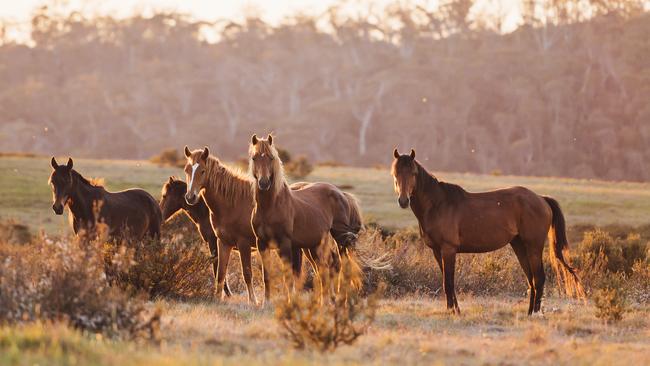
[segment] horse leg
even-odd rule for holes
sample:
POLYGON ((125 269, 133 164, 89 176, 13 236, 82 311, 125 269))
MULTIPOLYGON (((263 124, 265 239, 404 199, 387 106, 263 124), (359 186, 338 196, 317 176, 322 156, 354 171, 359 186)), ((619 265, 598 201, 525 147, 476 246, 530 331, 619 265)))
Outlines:
POLYGON ((303 280, 302 273, 302 249, 297 247, 292 247, 292 269, 295 283, 298 283, 298 288, 302 289, 304 278, 303 280))
POLYGON ((541 303, 543 296, 545 280, 545 274, 543 264, 542 256, 543 246, 544 241, 541 241, 542 245, 538 245, 534 248, 529 247, 527 248, 528 258, 532 275, 533 275, 533 281, 535 289, 535 300, 534 304, 533 313, 539 312, 541 309, 541 303))
POLYGON ((318 261, 318 255, 314 249, 308 249, 305 253, 308 259, 311 264, 314 273, 313 282, 318 285, 318 289, 320 298, 320 303, 322 306, 323 302, 324 290, 323 286, 324 286, 322 279, 320 268, 318 261))
POLYGON ((240 239, 237 244, 240 255, 241 266, 242 272, 247 288, 248 296, 248 300, 249 304, 257 304, 257 300, 254 291, 252 280, 251 250, 250 244, 245 240, 240 239))
POLYGON ((223 299, 224 288, 226 280, 227 270, 231 252, 233 247, 230 245, 226 245, 222 240, 218 239, 218 259, 217 278, 217 282, 216 293, 217 299, 223 299))
POLYGON ((262 240, 258 238, 257 243, 257 247, 261 258, 263 275, 264 289, 265 294, 264 299, 269 302, 270 296, 271 286, 270 281, 269 270, 271 263, 268 241, 262 240))
POLYGON ((521 238, 517 236, 510 243, 525 274, 527 279, 528 284, 529 296, 529 304, 528 315, 532 314, 534 308, 535 296, 535 289, 533 285, 533 278, 527 253, 525 245, 521 238))
POLYGON ((293 275, 287 276, 289 266, 293 267, 293 249, 291 244, 291 240, 287 237, 282 237, 279 241, 279 250, 280 258, 282 259, 283 273, 282 272, 284 285, 288 296, 295 291, 295 283, 293 275), (288 276, 290 279, 290 284, 287 284, 288 276))
POLYGON ((452 249, 447 250, 443 250, 441 254, 442 254, 442 264, 444 275, 443 287, 446 295, 447 303, 447 310, 453 310, 456 314, 460 314, 460 310, 456 298, 454 286, 455 259, 456 251, 452 249))

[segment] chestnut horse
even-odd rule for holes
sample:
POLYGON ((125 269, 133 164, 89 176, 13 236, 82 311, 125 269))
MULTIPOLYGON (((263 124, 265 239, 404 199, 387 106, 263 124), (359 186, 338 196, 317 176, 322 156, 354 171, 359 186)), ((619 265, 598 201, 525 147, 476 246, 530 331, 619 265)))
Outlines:
MULTIPOLYGON (((171 217, 178 212, 182 210, 196 226, 199 233, 204 242, 208 244, 213 261, 213 275, 216 282, 217 276, 218 255, 217 244, 217 237, 212 227, 210 211, 202 197, 196 205, 189 205, 185 200, 185 196, 187 189, 187 184, 183 181, 170 176, 169 179, 163 186, 161 193, 160 208, 162 213, 163 221, 167 221, 171 217)), ((231 296, 231 292, 226 280, 224 284, 224 291, 227 296, 231 296)))
POLYGON ((329 183, 310 183, 297 190, 290 190, 285 178, 282 163, 273 144, 273 139, 270 134, 267 139, 259 139, 253 134, 249 149, 250 171, 256 181, 254 191, 254 206, 251 221, 262 260, 265 286, 265 299, 270 299, 270 287, 268 273, 270 262, 268 250, 272 243, 278 246, 281 258, 286 262, 291 262, 295 248, 302 248, 313 266, 322 287, 323 273, 331 268, 331 252, 329 234, 336 241, 340 253, 347 254, 347 248, 353 249, 358 234, 362 227, 360 209, 355 198, 329 183))
POLYGON ((162 220, 161 212, 157 202, 150 194, 141 189, 133 189, 117 192, 108 192, 103 187, 93 184, 73 169, 73 161, 70 157, 66 165, 59 165, 52 156, 51 163, 53 170, 49 179, 53 192, 53 210, 58 215, 63 214, 65 205, 69 207, 75 234, 85 233, 93 235, 96 223, 104 223, 108 228, 108 234, 112 237, 127 237, 139 239, 147 235, 153 238, 159 237, 162 220))
POLYGON ((439 181, 415 159, 415 150, 401 156, 395 148, 391 172, 400 207, 405 209, 410 206, 418 221, 422 240, 431 248, 444 277, 443 286, 447 301, 447 309, 460 313, 454 289, 454 268, 456 253, 483 253, 497 250, 510 243, 527 278, 530 293, 528 315, 540 311, 544 288, 545 276, 542 259, 545 240, 548 235, 551 253, 551 263, 559 279, 563 280, 567 294, 583 297, 584 293, 574 269, 567 264, 563 252, 568 250, 564 216, 557 201, 550 197, 538 195, 524 187, 515 187, 480 193, 471 193, 456 185, 439 181))
MULTIPOLYGON (((251 253, 255 243, 255 237, 250 223, 251 213, 253 209, 253 194, 251 189, 252 181, 249 177, 224 165, 215 157, 210 155, 209 149, 190 151, 186 145, 184 151, 187 161, 184 169, 186 174, 187 188, 185 199, 189 205, 194 206, 204 199, 212 214, 212 225, 218 238, 217 243, 218 259, 216 289, 218 296, 222 294, 231 252, 235 247, 239 250, 244 278, 248 289, 249 301, 256 305, 257 301, 252 284, 251 253)), ((300 273, 302 264, 302 256, 299 249, 293 255, 292 265, 294 272, 300 273)), ((300 183, 294 187, 301 187, 300 183)))

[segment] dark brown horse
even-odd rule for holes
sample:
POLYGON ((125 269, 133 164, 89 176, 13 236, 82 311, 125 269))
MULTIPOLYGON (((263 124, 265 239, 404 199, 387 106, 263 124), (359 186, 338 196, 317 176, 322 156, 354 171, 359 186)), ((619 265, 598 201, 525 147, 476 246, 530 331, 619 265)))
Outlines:
MULTIPOLYGON (((247 176, 224 165, 215 157, 210 155, 209 149, 190 151, 186 145, 184 150, 187 161, 185 168, 187 185, 185 199, 189 205, 197 205, 202 197, 212 213, 212 224, 218 239, 217 244, 218 258, 216 291, 219 296, 225 284, 225 279, 231 252, 235 248, 239 249, 244 279, 248 288, 249 302, 257 303, 252 284, 251 252, 255 244, 255 238, 250 222, 253 205, 252 180, 247 176)), ((292 265, 294 272, 300 273, 302 264, 302 256, 299 249, 294 253, 292 265)), ((302 186, 298 183, 295 187, 302 186)))
POLYGON ((565 260, 564 251, 568 251, 564 216, 557 201, 552 198, 538 195, 522 186, 481 193, 471 193, 456 185, 439 181, 415 160, 415 151, 411 150, 410 154, 402 155, 395 148, 392 173, 400 207, 406 208, 410 207, 418 220, 422 239, 433 251, 434 256, 443 273, 443 285, 447 301, 447 308, 460 313, 454 289, 454 268, 456 253, 484 253, 499 249, 510 243, 527 278, 530 294, 528 314, 540 311, 544 288, 545 276, 542 259, 545 240, 549 238, 551 263, 557 274, 563 281, 567 294, 584 295, 578 277, 565 260))
POLYGON ((97 223, 105 224, 108 228, 108 234, 112 237, 120 237, 141 238, 147 235, 154 238, 159 237, 162 220, 161 212, 157 202, 150 194, 141 189, 133 189, 117 192, 108 192, 103 187, 93 184, 73 169, 73 161, 69 158, 66 165, 59 165, 53 156, 51 163, 53 170, 49 179, 53 192, 53 210, 58 215, 62 215, 65 205, 69 207, 72 218, 74 234, 86 233, 94 234, 97 223))
MULTIPOLYGON (((309 183, 296 190, 290 189, 285 178, 282 163, 273 144, 273 139, 270 134, 267 139, 259 139, 253 135, 249 151, 251 173, 255 179, 254 190, 254 207, 251 221, 257 240, 257 246, 262 258, 263 265, 266 299, 270 299, 270 287, 268 273, 270 262, 268 251, 271 244, 278 246, 281 258, 286 262, 291 262, 295 248, 303 249, 317 274, 323 274, 330 271, 332 257, 328 239, 329 235, 335 240, 341 253, 346 254, 348 249, 353 249, 358 234, 362 227, 360 209, 355 198, 329 183, 309 183)), ((319 275, 321 287, 323 278, 319 275)))
MULTIPOLYGON (((210 211, 202 197, 196 205, 189 205, 185 200, 185 196, 187 189, 187 184, 183 181, 170 176, 168 181, 163 185, 161 193, 161 200, 159 204, 162 212, 163 221, 166 221, 178 212, 182 210, 196 226, 199 233, 204 242, 208 244, 210 252, 213 258, 213 275, 216 282, 218 261, 217 237, 212 227, 210 211)), ((224 291, 227 296, 231 296, 231 292, 226 280, 224 284, 224 291)))

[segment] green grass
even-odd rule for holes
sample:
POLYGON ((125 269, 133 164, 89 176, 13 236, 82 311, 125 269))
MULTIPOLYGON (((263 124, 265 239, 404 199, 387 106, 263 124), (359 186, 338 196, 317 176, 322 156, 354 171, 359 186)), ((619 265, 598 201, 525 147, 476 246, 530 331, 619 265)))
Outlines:
MULTIPOLYGON (((649 222, 647 215, 650 210, 650 183, 611 182, 562 178, 499 176, 438 172, 438 179, 458 184, 470 191, 481 191, 516 185, 525 186, 540 194, 552 196, 559 200, 565 212, 569 226, 587 222, 598 225, 613 224, 641 225, 649 222)), ((47 183, 51 169, 48 158, 2 157, 0 163, 0 215, 4 218, 13 218, 28 223, 34 228, 42 228, 49 232, 59 233, 69 227, 66 217, 55 216, 51 209, 51 191, 47 183)), ((352 188, 345 188, 360 198, 367 221, 375 221, 387 227, 394 228, 418 225, 410 210, 401 210, 397 205, 390 172, 385 169, 338 167, 317 167, 307 180, 312 181, 326 181, 352 188)), ((105 186, 110 190, 119 190, 134 187, 143 188, 159 199, 161 186, 169 175, 183 176, 182 169, 166 167, 162 168, 145 161, 122 161, 77 159, 74 167, 86 177, 99 177, 105 179, 105 186)))

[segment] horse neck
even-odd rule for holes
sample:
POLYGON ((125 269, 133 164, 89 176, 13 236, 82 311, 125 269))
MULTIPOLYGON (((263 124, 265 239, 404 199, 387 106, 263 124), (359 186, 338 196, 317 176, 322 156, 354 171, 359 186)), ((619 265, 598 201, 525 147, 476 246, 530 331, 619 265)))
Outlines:
POLYGON ((267 208, 271 208, 275 205, 285 197, 291 193, 285 180, 283 180, 279 188, 272 186, 268 190, 264 191, 260 190, 255 184, 255 202, 258 208, 263 210, 267 208))
POLYGON ((194 223, 202 225, 209 221, 210 211, 203 198, 201 198, 198 203, 194 205, 190 205, 185 202, 183 204, 183 209, 194 223))
POLYGON ((94 203, 100 198, 101 194, 102 188, 93 186, 85 182, 81 175, 75 171, 73 171, 73 188, 71 196, 72 202, 69 206, 70 210, 75 218, 79 220, 94 221, 94 203))
POLYGON ((421 216, 430 209, 440 204, 440 202, 444 201, 444 192, 440 189, 438 180, 434 177, 423 167, 418 162, 417 164, 418 172, 415 191, 411 205, 411 206, 416 216, 421 216))
POLYGON ((209 160, 210 168, 205 191, 203 196, 208 207, 214 214, 222 210, 227 210, 243 204, 248 204, 252 206, 252 198, 250 192, 250 186, 251 182, 235 175, 229 170, 224 167, 219 168, 214 165, 218 162, 213 158, 209 158, 215 160, 209 160))

